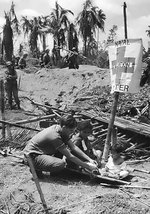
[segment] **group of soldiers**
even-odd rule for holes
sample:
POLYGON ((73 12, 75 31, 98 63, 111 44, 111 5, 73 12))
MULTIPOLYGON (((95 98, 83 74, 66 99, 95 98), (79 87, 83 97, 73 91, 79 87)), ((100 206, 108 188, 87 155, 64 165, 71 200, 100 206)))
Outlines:
MULTIPOLYGON (((40 66, 43 67, 49 67, 51 68, 53 64, 55 67, 56 63, 57 53, 56 49, 54 50, 53 48, 52 52, 52 56, 49 55, 50 50, 48 49, 47 49, 41 53, 40 58, 40 66)), ((64 64, 67 66, 65 67, 69 67, 69 69, 79 69, 78 58, 78 53, 75 47, 74 46, 70 52, 68 49, 68 53, 64 59, 64 64)))
MULTIPOLYGON (((5 83, 5 90, 6 90, 9 107, 11 109, 20 109, 20 102, 18 96, 17 76, 17 73, 15 68, 23 69, 26 68, 27 64, 26 62, 28 55, 27 53, 26 53, 21 56, 23 57, 18 58, 12 57, 14 58, 10 61, 7 61, 6 64, 7 70, 5 71, 5 75, 4 79, 5 83), (13 97, 16 104, 17 105, 13 105, 13 97)), ((70 70, 71 69, 78 69, 79 67, 77 58, 78 56, 78 54, 75 48, 73 48, 71 52, 70 50, 68 54, 65 59, 65 60, 70 70)), ((47 49, 43 52, 42 53, 40 59, 40 66, 43 67, 50 67, 51 69, 53 62, 52 64, 52 59, 49 54, 50 50, 48 49, 47 49)))

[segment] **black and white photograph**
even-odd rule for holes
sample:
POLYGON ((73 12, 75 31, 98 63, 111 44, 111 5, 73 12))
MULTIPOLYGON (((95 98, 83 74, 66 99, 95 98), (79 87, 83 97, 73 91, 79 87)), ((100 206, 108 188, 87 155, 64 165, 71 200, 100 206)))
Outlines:
POLYGON ((130 214, 150 214, 150 11, 150 0, 144 0, 74 0, 0 0, 0 214, 130 214))

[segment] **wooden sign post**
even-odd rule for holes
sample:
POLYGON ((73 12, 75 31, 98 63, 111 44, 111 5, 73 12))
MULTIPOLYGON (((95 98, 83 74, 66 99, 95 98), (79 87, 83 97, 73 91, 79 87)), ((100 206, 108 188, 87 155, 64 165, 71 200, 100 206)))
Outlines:
MULTIPOLYGON (((0 81, 0 102, 1 116, 2 120, 6 121, 5 120, 5 109, 4 94, 4 83, 2 79, 0 81)), ((2 124, 2 138, 5 139, 5 124, 2 124)))
MULTIPOLYGON (((108 126, 108 130, 106 138, 106 140, 104 148, 103 155, 102 159, 105 164, 107 162, 110 148, 111 136, 114 124, 116 112, 117 110, 118 101, 119 97, 119 92, 114 92, 114 99, 112 109, 110 121, 108 126)), ((123 7, 124 19, 124 23, 125 35, 125 39, 127 39, 127 25, 126 10, 127 6, 125 2, 124 3, 123 7)))

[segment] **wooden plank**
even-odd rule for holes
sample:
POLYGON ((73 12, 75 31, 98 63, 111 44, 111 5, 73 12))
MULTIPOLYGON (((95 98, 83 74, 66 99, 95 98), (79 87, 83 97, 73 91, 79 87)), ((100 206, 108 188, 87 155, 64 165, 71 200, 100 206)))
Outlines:
MULTIPOLYGON (((4 94, 4 83, 2 79, 0 81, 0 106, 1 112, 2 120, 5 120, 5 109, 4 94)), ((5 125, 3 122, 2 127, 2 138, 5 139, 5 125)))
POLYGON ((36 131, 42 131, 40 129, 36 129, 23 126, 20 125, 15 123, 5 121, 1 120, 0 119, 0 123, 8 125, 13 126, 20 128, 31 130, 36 131))
POLYGON ((18 121, 15 121, 16 124, 25 124, 34 122, 42 120, 50 119, 55 117, 55 114, 53 114, 49 115, 41 116, 30 119, 18 121))
MULTIPOLYGON (((144 135, 150 137, 150 125, 146 124, 147 125, 140 124, 142 123, 138 123, 131 121, 129 121, 123 118, 120 118, 116 116, 115 118, 114 125, 119 128, 126 130, 132 131, 136 133, 144 135)), ((108 114, 102 113, 102 116, 98 116, 94 114, 94 115, 90 113, 86 112, 81 112, 82 115, 88 118, 91 118, 96 120, 100 122, 103 122, 108 124, 110 119, 110 114, 106 113, 108 114)))

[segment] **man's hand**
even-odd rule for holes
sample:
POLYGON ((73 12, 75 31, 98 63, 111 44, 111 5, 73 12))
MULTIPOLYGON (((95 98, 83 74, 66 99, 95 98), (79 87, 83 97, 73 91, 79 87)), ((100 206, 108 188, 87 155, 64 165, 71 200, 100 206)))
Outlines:
POLYGON ((7 79, 12 79, 12 76, 11 75, 7 75, 7 79))
POLYGON ((92 159, 90 159, 90 163, 95 165, 98 166, 98 165, 97 161, 96 161, 92 159))
POLYGON ((88 168, 88 170, 92 172, 93 171, 97 170, 98 169, 96 164, 89 162, 87 162, 88 168))

